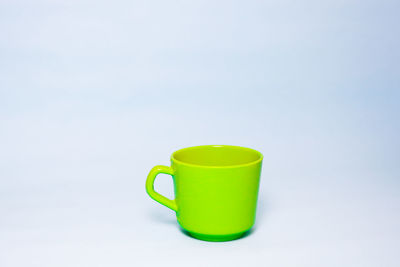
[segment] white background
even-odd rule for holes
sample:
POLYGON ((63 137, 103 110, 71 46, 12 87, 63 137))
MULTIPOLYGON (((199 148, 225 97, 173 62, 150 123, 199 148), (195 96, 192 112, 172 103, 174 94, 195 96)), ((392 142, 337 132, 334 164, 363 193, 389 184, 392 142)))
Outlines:
MULTIPOLYGON (((13 1, 1 0, 0 7, 0 267, 57 266, 274 266, 398 266, 400 241, 400 158, 399 123, 400 58, 399 1, 126 1, 13 1), (204 144, 229 144, 253 147, 265 155, 256 225, 250 236, 233 242, 211 243, 191 239, 179 230, 173 212, 153 201, 145 194, 144 184, 148 172, 155 164, 169 165, 169 155, 178 148, 204 144)), ((156 189, 172 198, 172 181, 167 175, 157 178, 156 189)))

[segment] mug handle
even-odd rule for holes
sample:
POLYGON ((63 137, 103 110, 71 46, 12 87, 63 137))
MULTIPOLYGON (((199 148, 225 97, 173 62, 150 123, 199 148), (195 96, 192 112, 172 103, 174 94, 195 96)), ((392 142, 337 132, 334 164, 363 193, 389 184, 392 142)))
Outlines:
POLYGON ((153 167, 148 175, 146 182, 146 190, 149 196, 156 201, 165 206, 177 212, 177 207, 176 202, 175 200, 171 200, 165 197, 158 193, 154 190, 154 182, 157 175, 161 173, 168 174, 172 176, 173 175, 173 171, 171 167, 164 166, 160 165, 153 167))

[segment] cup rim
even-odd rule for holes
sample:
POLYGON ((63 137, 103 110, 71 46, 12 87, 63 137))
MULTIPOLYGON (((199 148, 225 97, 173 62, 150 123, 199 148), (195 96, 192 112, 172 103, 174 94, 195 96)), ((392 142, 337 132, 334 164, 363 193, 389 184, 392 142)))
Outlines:
POLYGON ((214 168, 218 169, 244 167, 259 163, 263 160, 263 154, 260 152, 254 149, 246 147, 231 145, 200 145, 198 146, 193 146, 180 149, 172 153, 171 157, 171 161, 179 164, 188 166, 193 167, 214 168), (254 152, 258 155, 258 159, 246 163, 229 165, 218 166, 216 165, 206 165, 189 163, 179 160, 177 160, 175 156, 176 154, 185 150, 196 148, 200 148, 202 147, 227 147, 234 148, 242 150, 254 152))

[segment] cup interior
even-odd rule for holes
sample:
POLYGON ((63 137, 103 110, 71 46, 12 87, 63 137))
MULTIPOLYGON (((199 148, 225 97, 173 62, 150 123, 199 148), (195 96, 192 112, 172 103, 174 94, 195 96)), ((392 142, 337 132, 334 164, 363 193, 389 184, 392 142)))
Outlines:
POLYGON ((172 158, 176 162, 190 165, 203 166, 224 167, 245 165, 258 162, 262 160, 262 154, 255 150, 248 148, 236 146, 218 145, 211 145, 207 146, 200 146, 185 148, 177 151, 173 153, 172 158))

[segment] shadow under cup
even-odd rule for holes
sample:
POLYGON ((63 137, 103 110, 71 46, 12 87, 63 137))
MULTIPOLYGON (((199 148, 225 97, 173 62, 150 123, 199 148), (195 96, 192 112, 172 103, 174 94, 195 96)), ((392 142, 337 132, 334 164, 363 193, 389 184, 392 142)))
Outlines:
POLYGON ((259 152, 253 149, 237 146, 211 145, 185 148, 174 152, 171 157, 171 167, 161 166, 154 167, 149 175, 146 189, 151 197, 162 204, 176 211, 177 220, 186 233, 198 239, 209 241, 227 241, 239 238, 246 234, 254 224, 255 219, 260 177, 263 155, 259 152), (175 200, 170 200, 155 192, 152 184, 157 173, 166 173, 173 176, 175 196, 175 200))

